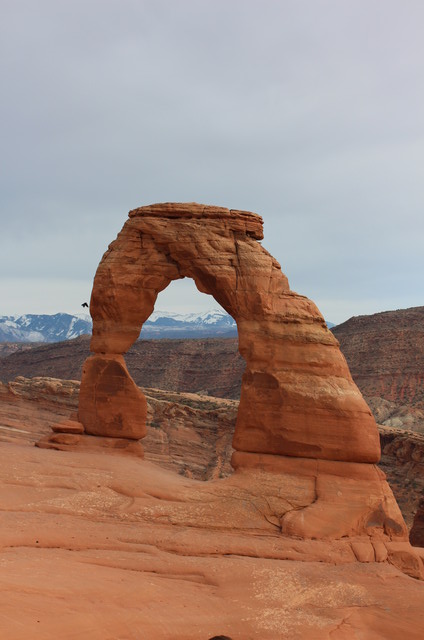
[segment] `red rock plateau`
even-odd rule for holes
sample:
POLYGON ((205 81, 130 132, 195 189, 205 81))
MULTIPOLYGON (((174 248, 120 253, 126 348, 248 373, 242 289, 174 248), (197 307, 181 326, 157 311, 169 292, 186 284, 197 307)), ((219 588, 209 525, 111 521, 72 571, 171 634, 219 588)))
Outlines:
POLYGON ((52 427, 54 433, 37 442, 38 448, 5 442, 3 476, 5 515, 1 538, 7 558, 2 573, 3 589, 13 594, 4 608, 4 635, 9 638, 27 637, 30 623, 32 637, 152 638, 206 638, 223 633, 235 639, 422 637, 423 567, 421 552, 409 544, 407 528, 383 473, 375 466, 381 454, 376 423, 352 378, 336 341, 313 302, 291 291, 278 263, 256 242, 262 238, 262 220, 256 214, 194 204, 165 204, 135 209, 98 266, 91 301, 93 323, 92 354, 84 364, 77 412, 52 427), (146 434, 149 412, 146 397, 130 377, 123 355, 137 338, 142 325, 152 312, 157 295, 174 279, 192 277, 200 291, 211 294, 237 321, 240 351, 246 363, 233 441, 232 475, 204 482, 180 476, 144 460, 141 440, 146 434))
POLYGON ((424 432, 424 306, 402 310, 385 312, 367 316, 360 316, 352 318, 331 330, 339 341, 353 377, 372 410, 377 421, 388 426, 404 428, 424 432))

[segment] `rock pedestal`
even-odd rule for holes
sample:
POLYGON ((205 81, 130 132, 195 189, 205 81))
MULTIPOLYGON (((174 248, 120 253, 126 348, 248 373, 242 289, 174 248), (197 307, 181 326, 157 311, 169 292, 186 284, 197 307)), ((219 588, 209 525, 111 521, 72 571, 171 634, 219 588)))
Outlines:
POLYGON ((136 440, 143 438, 146 434, 146 426, 147 404, 145 396, 135 384, 129 374, 123 357, 114 354, 95 355, 88 358, 83 366, 78 416, 84 426, 86 434, 136 440))

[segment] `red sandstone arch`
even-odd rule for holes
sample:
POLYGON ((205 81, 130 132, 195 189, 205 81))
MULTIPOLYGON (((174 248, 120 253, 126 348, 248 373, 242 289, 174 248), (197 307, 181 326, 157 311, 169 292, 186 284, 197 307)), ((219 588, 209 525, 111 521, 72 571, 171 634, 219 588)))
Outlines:
POLYGON ((191 277, 200 291, 210 294, 236 320, 239 334, 239 349, 246 362, 233 447, 236 451, 345 461, 376 462, 380 454, 377 429, 370 411, 353 381, 337 342, 314 303, 289 289, 289 284, 278 263, 257 241, 263 238, 261 217, 252 213, 190 203, 164 203, 133 210, 119 235, 104 254, 96 273, 90 307, 93 320, 92 356, 85 362, 80 393, 79 418, 88 434, 124 438, 140 439, 145 435, 146 400, 131 378, 122 356, 138 337, 143 324, 152 313, 157 296, 172 280, 191 277))

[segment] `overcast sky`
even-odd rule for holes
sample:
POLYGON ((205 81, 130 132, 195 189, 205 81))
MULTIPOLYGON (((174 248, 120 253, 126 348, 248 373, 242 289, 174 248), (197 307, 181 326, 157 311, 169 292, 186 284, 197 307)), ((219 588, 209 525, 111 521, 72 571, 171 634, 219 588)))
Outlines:
MULTIPOLYGON (((78 312, 89 297, 96 267, 109 242, 115 238, 131 208, 161 201, 192 201, 254 211, 264 216, 265 247, 279 260, 293 289, 315 300, 327 320, 339 323, 353 315, 424 305, 424 1, 416 0, 0 0, 1 247, 0 314, 78 312)), ((196 292, 192 282, 173 283, 159 299, 156 308, 182 312, 217 307, 213 299, 196 292)))

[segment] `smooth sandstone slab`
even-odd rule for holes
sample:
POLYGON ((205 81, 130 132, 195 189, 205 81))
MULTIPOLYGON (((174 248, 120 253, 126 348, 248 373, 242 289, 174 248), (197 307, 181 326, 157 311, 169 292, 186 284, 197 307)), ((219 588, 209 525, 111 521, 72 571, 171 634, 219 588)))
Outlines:
MULTIPOLYGON (((201 483, 176 475, 139 459, 95 453, 49 451, 28 446, 1 443, 0 492, 2 523, 0 530, 0 637, 9 640, 85 639, 104 640, 151 638, 157 640, 205 640, 222 633, 236 640, 348 640, 352 638, 421 640, 424 635, 423 601, 424 583, 402 574, 394 563, 413 560, 404 543, 380 539, 305 540, 281 536, 273 523, 268 503, 278 485, 278 474, 245 470, 224 481, 201 483), (374 548, 376 562, 370 559, 374 548)), ((300 500, 302 492, 293 478, 291 496, 300 500)))

